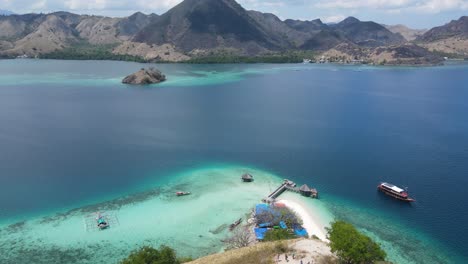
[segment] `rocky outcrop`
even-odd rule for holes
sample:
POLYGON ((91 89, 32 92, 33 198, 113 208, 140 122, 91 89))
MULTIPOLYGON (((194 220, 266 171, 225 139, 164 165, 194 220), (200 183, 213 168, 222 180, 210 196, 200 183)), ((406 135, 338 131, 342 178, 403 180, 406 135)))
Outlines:
POLYGON ((166 80, 166 76, 160 71, 156 69, 152 68, 146 69, 142 68, 141 70, 128 76, 123 79, 122 83, 127 84, 143 85, 160 83, 166 80))

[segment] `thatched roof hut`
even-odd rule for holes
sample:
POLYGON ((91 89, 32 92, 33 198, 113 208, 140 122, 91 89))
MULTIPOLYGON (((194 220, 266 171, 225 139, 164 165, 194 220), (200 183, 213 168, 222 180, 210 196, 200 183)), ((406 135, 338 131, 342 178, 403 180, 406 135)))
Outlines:
POLYGON ((309 192, 312 190, 308 187, 309 186, 305 184, 303 185, 298 189, 302 192, 309 192))
POLYGON ((247 173, 247 174, 242 175, 241 179, 245 182, 252 182, 254 180, 252 175, 247 173))
POLYGON ((307 185, 306 184, 302 185, 299 189, 300 193, 305 196, 311 196, 312 192, 312 189, 307 185))

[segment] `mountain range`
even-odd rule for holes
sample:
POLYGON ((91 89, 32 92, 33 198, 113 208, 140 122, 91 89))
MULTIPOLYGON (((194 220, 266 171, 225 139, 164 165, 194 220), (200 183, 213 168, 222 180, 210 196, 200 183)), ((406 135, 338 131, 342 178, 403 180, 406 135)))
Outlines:
POLYGON ((468 57, 468 16, 464 16, 457 20, 453 20, 445 25, 433 28, 428 31, 416 39, 416 42, 420 45, 432 51, 438 52, 447 55, 445 56, 450 56, 454 54, 466 58, 468 57))
POLYGON ((4 10, 0 9, 0 15, 6 16, 14 14, 13 12, 8 10, 4 10))
POLYGON ((402 26, 386 26, 370 21, 361 21, 351 16, 336 24, 325 24, 320 20, 305 21, 288 19, 282 20, 273 14, 259 12, 245 9, 234 0, 185 0, 162 15, 137 13, 125 18, 115 18, 99 16, 79 15, 66 12, 57 12, 49 14, 32 14, 0 16, 0 57, 12 57, 23 55, 43 57, 49 54, 65 54, 72 51, 78 53, 96 46, 110 54, 132 56, 152 61, 184 61, 194 58, 210 56, 243 56, 258 57, 298 51, 311 51, 318 55, 343 60, 363 60, 376 63, 411 64, 432 64, 441 62, 431 51, 435 51, 460 56, 467 56, 468 44, 468 18, 464 17, 428 31, 415 31, 402 26), (447 42, 454 43, 448 48, 447 42))

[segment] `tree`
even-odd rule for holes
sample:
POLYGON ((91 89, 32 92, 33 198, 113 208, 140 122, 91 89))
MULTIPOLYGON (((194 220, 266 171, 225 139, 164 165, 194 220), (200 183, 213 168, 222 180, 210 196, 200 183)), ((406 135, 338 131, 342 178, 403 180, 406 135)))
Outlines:
POLYGON ((341 261, 348 264, 361 264, 374 263, 378 261, 385 261, 386 254, 380 247, 380 246, 367 236, 361 233, 352 225, 343 221, 337 221, 332 223, 331 228, 328 229, 328 237, 330 241, 330 247, 332 252, 337 254, 341 261))
POLYGON ((238 228, 234 231, 232 236, 225 240, 224 241, 227 246, 227 249, 236 249, 245 247, 249 246, 252 241, 252 237, 251 233, 248 229, 248 227, 242 227, 238 228))
POLYGON ((176 252, 172 248, 162 245, 159 249, 155 249, 151 247, 145 246, 133 252, 125 259, 120 264, 180 264, 180 262, 176 256, 176 252))

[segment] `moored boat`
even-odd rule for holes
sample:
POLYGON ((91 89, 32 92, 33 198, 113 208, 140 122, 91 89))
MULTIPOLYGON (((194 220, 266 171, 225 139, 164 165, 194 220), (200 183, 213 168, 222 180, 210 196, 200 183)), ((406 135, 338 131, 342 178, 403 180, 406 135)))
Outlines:
POLYGON ((97 215, 96 219, 97 225, 97 227, 101 230, 103 230, 109 228, 109 226, 110 226, 108 222, 103 215, 100 215, 102 214, 98 212, 97 215))
POLYGON ((176 192, 176 196, 184 196, 192 194, 189 192, 176 192))
POLYGON ((415 200, 409 196, 407 191, 401 188, 389 183, 384 182, 378 185, 378 190, 386 194, 387 195, 402 201, 409 202, 414 202, 415 200))
POLYGON ((230 231, 234 230, 239 224, 240 226, 241 221, 242 223, 242 218, 239 219, 230 225, 229 228, 230 231))

